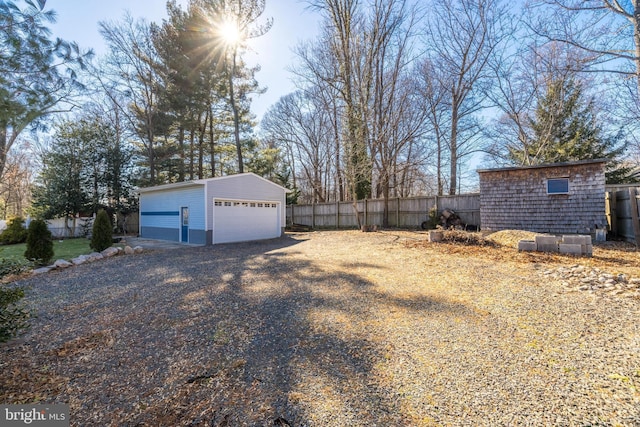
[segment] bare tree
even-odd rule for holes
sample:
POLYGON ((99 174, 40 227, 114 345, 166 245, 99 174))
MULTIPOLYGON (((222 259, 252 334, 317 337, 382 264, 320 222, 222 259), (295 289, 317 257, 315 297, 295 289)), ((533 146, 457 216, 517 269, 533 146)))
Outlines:
POLYGON ((120 110, 129 125, 134 131, 143 148, 149 169, 149 179, 151 184, 155 184, 157 180, 156 156, 157 142, 156 132, 158 115, 158 101, 162 79, 158 74, 156 50, 152 42, 150 26, 145 20, 134 21, 128 13, 120 23, 100 22, 100 32, 105 39, 110 49, 106 65, 100 72, 96 73, 107 90, 106 93, 115 92, 111 99, 120 110))
POLYGON ((29 147, 29 143, 23 141, 18 148, 16 145, 9 153, 6 160, 4 172, 0 184, 0 218, 5 219, 16 216, 23 217, 31 199, 31 190, 33 165, 31 159, 29 147))
POLYGON ((366 51, 371 87, 370 115, 364 119, 369 131, 369 146, 378 181, 376 195, 382 195, 384 202, 382 226, 389 227, 389 200, 396 174, 404 171, 412 160, 406 155, 401 169, 399 164, 406 149, 411 147, 411 143, 419 139, 424 129, 425 113, 416 100, 418 95, 412 82, 411 69, 412 49, 415 38, 414 30, 417 22, 417 10, 408 8, 406 0, 386 1, 377 0, 373 5, 371 17, 365 29, 370 48, 366 51))
POLYGON ((455 194, 458 186, 458 166, 461 158, 477 150, 479 131, 475 118, 482 109, 487 106, 483 94, 491 83, 488 65, 489 61, 504 39, 505 35, 502 20, 508 17, 500 0, 462 0, 454 2, 432 2, 433 14, 426 29, 428 56, 434 67, 444 71, 438 77, 438 84, 449 90, 448 102, 450 102, 449 157, 450 173, 449 194, 455 194))
POLYGON ((275 143, 285 154, 288 162, 294 173, 294 187, 303 189, 307 187, 311 196, 308 201, 312 203, 321 203, 328 200, 328 190, 325 184, 326 180, 325 173, 330 172, 331 154, 331 139, 328 112, 322 108, 318 108, 311 98, 311 94, 300 92, 295 92, 281 98, 266 114, 261 124, 261 128, 266 139, 275 143))
POLYGON ((531 4, 532 15, 531 28, 538 34, 552 41, 561 42, 581 49, 588 58, 590 67, 582 71, 603 71, 635 78, 638 91, 640 94, 640 2, 636 0, 625 1, 617 0, 539 0, 531 4))

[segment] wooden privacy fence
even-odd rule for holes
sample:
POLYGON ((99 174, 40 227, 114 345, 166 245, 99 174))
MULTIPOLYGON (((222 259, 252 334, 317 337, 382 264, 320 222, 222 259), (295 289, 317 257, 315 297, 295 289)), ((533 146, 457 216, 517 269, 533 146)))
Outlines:
POLYGON ((611 187, 607 186, 605 208, 609 229, 612 234, 622 237, 629 242, 633 242, 640 246, 640 187, 632 186, 619 186, 611 187))
MULTIPOLYGON (((478 193, 450 196, 436 196, 389 199, 389 226, 403 228, 413 228, 420 227, 421 223, 427 220, 429 210, 435 207, 438 213, 445 209, 450 209, 459 215, 464 223, 480 227, 480 198, 478 193)), ((333 202, 304 205, 287 205, 286 210, 287 224, 297 224, 320 228, 355 228, 358 224, 353 202, 333 202)), ((384 206, 384 199, 369 199, 357 201, 357 209, 362 225, 382 225, 384 206)))

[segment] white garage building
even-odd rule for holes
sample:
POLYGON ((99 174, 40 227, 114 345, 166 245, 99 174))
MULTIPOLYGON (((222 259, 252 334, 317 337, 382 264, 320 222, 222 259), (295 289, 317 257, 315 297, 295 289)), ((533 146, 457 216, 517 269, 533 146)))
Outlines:
POLYGON ((245 173, 235 175, 156 186, 139 190, 140 225, 139 233, 141 237, 155 239, 206 245, 276 238, 282 235, 285 225, 285 209, 287 189, 252 173, 245 173))

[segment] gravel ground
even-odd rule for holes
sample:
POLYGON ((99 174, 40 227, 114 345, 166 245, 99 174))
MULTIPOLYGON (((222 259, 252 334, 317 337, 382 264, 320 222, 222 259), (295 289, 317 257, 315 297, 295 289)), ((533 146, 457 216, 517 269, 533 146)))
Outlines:
MULTIPOLYGON (((192 247, 111 258, 21 281, 29 288, 27 301, 38 311, 31 330, 21 339, 0 347, 0 402, 70 403, 72 426, 172 426, 176 425, 263 426, 640 426, 640 298, 594 292, 567 292, 562 283, 549 276, 549 270, 582 262, 581 258, 557 257, 523 255, 506 248, 474 248, 425 243, 422 232, 326 232, 300 233, 270 241, 209 247, 192 247)), ((640 265, 638 251, 629 255, 640 265)), ((598 261, 598 248, 589 264, 598 261)))

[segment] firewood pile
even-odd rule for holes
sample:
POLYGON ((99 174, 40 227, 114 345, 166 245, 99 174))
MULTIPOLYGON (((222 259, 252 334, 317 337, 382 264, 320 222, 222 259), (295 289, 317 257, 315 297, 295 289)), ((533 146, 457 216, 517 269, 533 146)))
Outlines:
POLYGON ((441 226, 445 229, 460 228, 460 227, 464 228, 466 225, 462 220, 459 215, 456 214, 453 210, 449 209, 444 209, 440 216, 440 222, 441 226))

